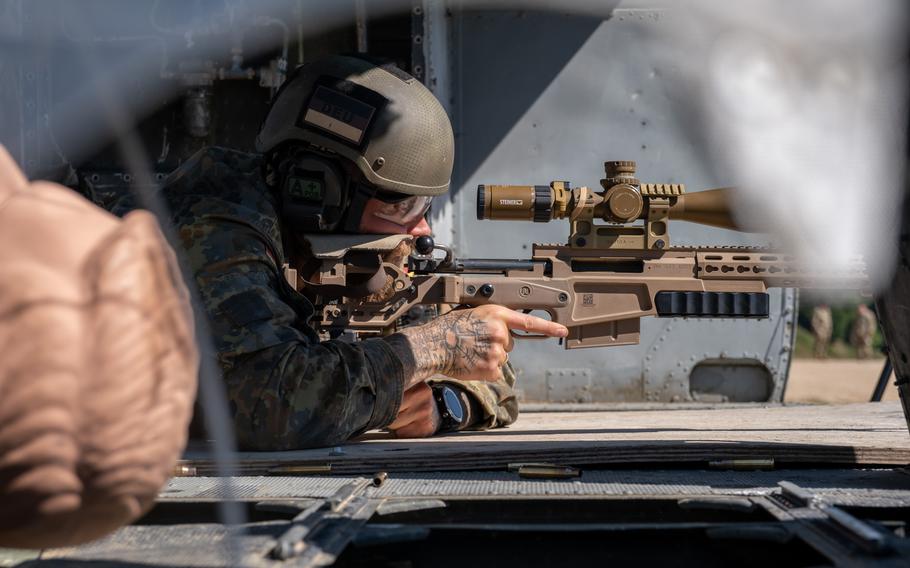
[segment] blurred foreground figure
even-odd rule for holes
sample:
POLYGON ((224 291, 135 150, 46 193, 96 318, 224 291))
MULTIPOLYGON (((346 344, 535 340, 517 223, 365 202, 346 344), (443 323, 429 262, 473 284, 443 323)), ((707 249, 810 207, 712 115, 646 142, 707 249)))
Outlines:
POLYGON ((852 325, 850 338, 852 344, 856 349, 857 357, 861 359, 870 358, 873 354, 873 343, 876 328, 878 324, 877 319, 874 313, 869 307, 864 304, 860 304, 857 308, 856 315, 852 325))
POLYGON ((151 214, 137 211, 121 221, 64 188, 42 181, 30 185, 4 148, 0 146, 0 313, 0 504, 0 546, 37 548, 77 544, 99 537, 137 518, 149 508, 183 448, 195 390, 198 359, 187 291, 179 276, 174 257, 151 214))
POLYGON ((833 321, 830 307, 825 304, 821 304, 814 307, 811 322, 811 326, 814 339, 814 354, 815 358, 827 358, 827 354, 833 331, 833 321))

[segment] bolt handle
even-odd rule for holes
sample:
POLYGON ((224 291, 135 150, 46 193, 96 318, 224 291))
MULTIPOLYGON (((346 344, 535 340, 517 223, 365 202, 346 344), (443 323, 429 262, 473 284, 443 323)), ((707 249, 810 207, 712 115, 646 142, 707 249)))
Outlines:
POLYGON ((421 255, 426 256, 432 254, 435 248, 435 242, 433 237, 425 235, 426 236, 420 236, 414 239, 414 247, 416 252, 421 255))

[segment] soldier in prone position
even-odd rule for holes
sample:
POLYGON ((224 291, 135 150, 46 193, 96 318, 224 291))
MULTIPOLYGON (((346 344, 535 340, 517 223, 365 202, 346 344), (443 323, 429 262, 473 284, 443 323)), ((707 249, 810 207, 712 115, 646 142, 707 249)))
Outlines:
MULTIPOLYGON (((423 437, 444 430, 501 426, 512 422, 518 414, 507 353, 513 347, 509 329, 531 330, 562 337, 568 332, 563 326, 493 305, 455 311, 384 338, 350 342, 320 339, 308 323, 314 314, 313 304, 284 280, 281 265, 299 266, 308 260, 302 233, 333 232, 426 235, 431 231, 424 217, 433 197, 448 191, 454 148, 452 128, 443 107, 421 83, 392 65, 379 65, 361 56, 333 56, 298 67, 279 92, 257 138, 258 155, 212 147, 201 151, 170 175, 163 190, 211 323, 217 354, 223 372, 241 449, 282 450, 337 444, 372 428, 389 428, 401 437, 423 437)), ((119 214, 130 207, 121 202, 113 207, 119 214)))

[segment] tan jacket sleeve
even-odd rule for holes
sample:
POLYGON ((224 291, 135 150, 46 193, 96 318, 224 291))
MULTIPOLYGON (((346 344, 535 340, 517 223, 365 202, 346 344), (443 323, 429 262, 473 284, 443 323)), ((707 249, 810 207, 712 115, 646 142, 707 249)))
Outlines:
POLYGON ((63 187, 44 182, 28 183, 6 151, 0 146, 0 301, 0 449, 0 546, 41 548, 72 545, 94 540, 139 517, 152 506, 184 447, 195 392, 198 361, 190 302, 173 254, 150 213, 137 211, 121 221, 63 187))

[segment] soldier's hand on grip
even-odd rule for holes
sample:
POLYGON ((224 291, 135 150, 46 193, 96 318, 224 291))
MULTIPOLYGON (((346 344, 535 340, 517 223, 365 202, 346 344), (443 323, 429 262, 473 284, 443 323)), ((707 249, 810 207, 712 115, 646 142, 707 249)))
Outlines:
POLYGON ((498 377, 500 366, 505 363, 513 346, 510 330, 554 337, 566 337, 568 331, 565 326, 538 317, 520 313, 498 305, 486 305, 471 309, 453 311, 438 318, 428 324, 403 330, 400 335, 407 339, 409 350, 408 358, 413 358, 414 371, 404 387, 408 388, 418 382, 437 374, 465 380, 492 380, 498 377))

